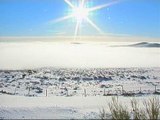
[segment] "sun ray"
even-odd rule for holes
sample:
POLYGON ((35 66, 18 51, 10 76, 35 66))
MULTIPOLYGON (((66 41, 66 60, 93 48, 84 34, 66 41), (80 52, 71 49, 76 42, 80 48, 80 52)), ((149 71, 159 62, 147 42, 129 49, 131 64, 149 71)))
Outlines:
POLYGON ((81 21, 77 21, 75 29, 74 40, 75 40, 78 34, 78 30, 81 23, 81 21))
POLYGON ((90 12, 104 8, 112 5, 118 3, 119 0, 114 0, 116 1, 113 1, 110 3, 105 4, 94 7, 91 8, 90 7, 88 11, 90 12))
POLYGON ((103 34, 103 33, 99 27, 95 25, 97 24, 93 23, 88 17, 86 19, 89 24, 96 29, 99 33, 103 34))
POLYGON ((68 0, 64 0, 71 8, 75 8, 75 6, 68 0))
POLYGON ((81 6, 84 7, 85 0, 82 0, 81 6))
POLYGON ((52 21, 53 23, 62 22, 63 21, 71 18, 75 16, 72 14, 67 16, 66 16, 56 19, 52 21))

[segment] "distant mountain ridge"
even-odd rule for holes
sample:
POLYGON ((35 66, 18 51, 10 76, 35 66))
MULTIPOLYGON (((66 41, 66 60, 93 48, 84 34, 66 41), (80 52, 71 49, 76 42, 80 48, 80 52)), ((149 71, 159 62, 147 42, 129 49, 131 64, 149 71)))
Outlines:
POLYGON ((160 47, 160 44, 158 43, 151 43, 145 42, 141 42, 139 43, 130 45, 128 46, 139 47, 160 47))
POLYGON ((155 48, 160 48, 160 44, 158 43, 153 43, 145 42, 141 42, 139 43, 127 45, 113 46, 116 47, 142 47, 155 48))

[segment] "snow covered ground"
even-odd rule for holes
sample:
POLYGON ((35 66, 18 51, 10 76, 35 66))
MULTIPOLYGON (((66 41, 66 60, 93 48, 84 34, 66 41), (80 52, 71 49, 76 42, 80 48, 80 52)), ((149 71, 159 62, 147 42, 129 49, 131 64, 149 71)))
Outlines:
POLYGON ((0 96, 0 114, 1 118, 20 118, 18 119, 25 118, 29 118, 27 119, 34 118, 59 118, 84 118, 91 118, 98 117, 98 112, 100 107, 101 108, 104 104, 105 106, 105 99, 102 97, 56 97, 31 97, 13 96, 4 95, 0 96))
POLYGON ((74 68, 70 69, 60 68, 41 68, 43 69, 26 70, 0 71, 0 93, 5 94, 13 95, 30 96, 101 96, 111 94, 117 94, 117 95, 125 93, 137 93, 141 92, 146 94, 155 92, 155 86, 158 92, 160 89, 160 68, 113 68, 103 69, 99 68, 91 69, 78 69, 74 68))
POLYGON ((138 43, 111 43, 107 42, 103 43, 83 43, 69 42, 65 43, 43 42, 38 41, 36 42, 0 42, 0 85, 0 118, 17 118, 21 119, 41 118, 74 118, 99 118, 100 109, 103 107, 109 112, 107 104, 111 99, 112 96, 118 96, 119 100, 130 107, 129 100, 133 97, 135 97, 141 101, 146 98, 160 94, 160 51, 159 47, 159 43, 152 44, 148 43, 138 43), (142 46, 132 47, 139 44, 142 46), (42 69, 34 69, 40 67, 42 69), (20 70, 14 70, 16 69, 22 69, 20 70))
MULTIPOLYGON (((142 47, 136 47, 130 46, 138 43, 133 42, 134 43, 126 42, 103 42, 105 43, 98 42, 82 43, 84 42, 77 43, 73 43, 45 42, 40 42, 36 41, 38 42, 0 42, 0 69, 9 69, 7 70, 16 69, 31 69, 43 67, 58 67, 63 68, 61 67, 68 68, 72 67, 83 68, 105 68, 130 67, 160 67, 160 48, 156 47, 146 47, 142 45, 139 43, 142 47), (121 47, 117 47, 115 46, 120 46, 121 47)), ((147 45, 152 45, 151 43, 147 43, 147 45)), ((156 45, 159 43, 155 43, 156 45)))
POLYGON ((159 97, 160 89, 160 68, 102 68, 81 69, 71 68, 40 68, 42 69, 24 70, 1 70, 0 73, 0 118, 16 118, 22 119, 41 118, 66 118, 70 119, 83 118, 99 118, 99 113, 102 108, 105 108, 108 113, 109 111, 107 104, 111 101, 112 96, 117 96, 120 101, 130 107, 130 100, 133 97, 141 101, 155 95, 159 97), (156 90, 157 94, 155 94, 155 86, 156 90))
MULTIPOLYGON (((84 97, 80 96, 68 97, 62 97, 58 96, 52 97, 31 97, 17 96, 1 95, 0 98, 0 118, 11 119, 38 119, 39 118, 44 119, 71 119, 85 119, 100 118, 99 115, 100 111, 103 107, 108 113, 109 111, 107 104, 111 101, 111 96, 92 96, 84 97)), ((130 107, 130 103, 129 101, 133 98, 131 97, 127 97, 119 96, 118 98, 121 103, 127 105, 129 109, 130 107)), ((140 103, 144 100, 148 99, 149 97, 153 97, 151 94, 150 96, 146 96, 136 97, 136 98, 140 103)))

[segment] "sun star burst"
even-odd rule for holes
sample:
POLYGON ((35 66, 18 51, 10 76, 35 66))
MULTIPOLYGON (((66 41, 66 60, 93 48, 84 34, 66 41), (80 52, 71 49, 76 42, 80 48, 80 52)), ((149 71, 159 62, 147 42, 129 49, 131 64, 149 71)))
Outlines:
POLYGON ((78 20, 76 21, 80 21, 88 17, 89 13, 89 12, 86 8, 82 7, 78 7, 78 8, 73 9, 73 13, 74 17, 78 20))
POLYGON ((86 0, 78 0, 79 2, 78 1, 78 6, 76 6, 73 4, 72 3, 70 0, 64 0, 64 2, 68 4, 71 8, 72 9, 72 13, 67 16, 65 16, 61 18, 59 18, 53 21, 54 22, 59 22, 69 19, 74 18, 76 19, 76 23, 74 37, 77 38, 75 37, 79 34, 78 33, 80 26, 84 20, 86 21, 94 28, 100 33, 102 34, 103 33, 101 29, 89 18, 89 14, 94 11, 107 7, 108 7, 118 2, 118 0, 112 0, 112 2, 97 6, 89 8, 87 8, 85 4, 88 1, 86 0))

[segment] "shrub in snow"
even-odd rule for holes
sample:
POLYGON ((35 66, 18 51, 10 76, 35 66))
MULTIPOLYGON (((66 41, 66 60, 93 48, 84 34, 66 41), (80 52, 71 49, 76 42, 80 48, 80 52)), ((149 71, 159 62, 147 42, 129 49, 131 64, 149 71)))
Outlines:
POLYGON ((153 98, 151 99, 147 100, 149 101, 144 101, 144 105, 146 110, 147 116, 149 119, 153 119, 156 120, 160 119, 160 100, 157 98, 153 98))
POLYGON ((119 120, 123 120, 123 119, 127 120, 130 119, 129 111, 128 110, 126 106, 124 106, 118 102, 118 98, 117 100, 114 96, 112 99, 112 101, 113 102, 109 103, 109 108, 111 113, 112 119, 119 120))
POLYGON ((143 102, 143 106, 140 107, 140 104, 135 99, 131 100, 131 104, 132 110, 126 109, 128 108, 124 105, 118 102, 118 98, 117 100, 115 97, 113 97, 111 102, 108 104, 110 112, 111 117, 109 117, 109 116, 103 108, 100 112, 100 118, 103 119, 107 119, 122 120, 126 119, 141 120, 151 119, 156 120, 160 119, 160 102, 159 98, 155 97, 148 100, 146 100, 143 102))

